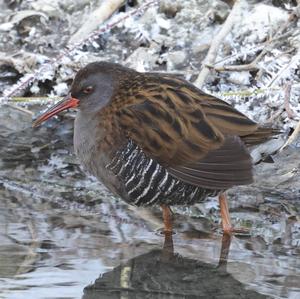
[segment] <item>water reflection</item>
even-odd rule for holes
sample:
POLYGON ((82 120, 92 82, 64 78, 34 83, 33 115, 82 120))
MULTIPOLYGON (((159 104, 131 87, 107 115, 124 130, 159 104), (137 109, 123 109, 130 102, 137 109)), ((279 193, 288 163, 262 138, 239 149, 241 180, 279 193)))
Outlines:
MULTIPOLYGON (((170 239, 168 235, 163 244, 163 237, 144 224, 140 212, 137 216, 123 204, 104 201, 89 211, 68 206, 64 201, 52 203, 35 199, 22 193, 7 192, 0 189, 0 298, 13 299, 33 298, 37 299, 54 298, 126 298, 184 298, 207 298, 264 298, 263 294, 276 298, 298 298, 300 290, 300 273, 299 248, 278 240, 272 244, 267 244, 261 236, 245 238, 234 237, 231 241, 225 235, 222 239, 217 233, 207 233, 203 228, 209 228, 207 218, 200 219, 176 214, 177 233, 170 239), (90 285, 98 277, 97 281, 90 285)), ((159 210, 151 216, 161 215, 159 210)))
POLYGON ((166 235, 165 238, 164 246, 161 250, 157 249, 133 258, 101 276, 91 285, 85 288, 82 299, 91 299, 100 298, 104 299, 155 298, 167 299, 174 298, 266 298, 268 297, 251 290, 247 290, 244 285, 227 272, 226 267, 231 237, 225 234, 222 239, 222 247, 218 266, 216 266, 193 259, 184 257, 174 252, 173 240, 171 235, 166 235))

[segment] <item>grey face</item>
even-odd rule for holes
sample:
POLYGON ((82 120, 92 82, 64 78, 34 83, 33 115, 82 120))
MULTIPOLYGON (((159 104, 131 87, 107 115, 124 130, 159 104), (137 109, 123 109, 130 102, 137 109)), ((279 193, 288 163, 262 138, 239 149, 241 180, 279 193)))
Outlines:
POLYGON ((113 85, 113 75, 109 72, 104 72, 101 70, 96 71, 85 68, 78 72, 73 82, 71 89, 71 96, 79 100, 79 104, 78 108, 83 112, 87 112, 90 113, 99 111, 104 107, 109 104, 114 90, 113 85))

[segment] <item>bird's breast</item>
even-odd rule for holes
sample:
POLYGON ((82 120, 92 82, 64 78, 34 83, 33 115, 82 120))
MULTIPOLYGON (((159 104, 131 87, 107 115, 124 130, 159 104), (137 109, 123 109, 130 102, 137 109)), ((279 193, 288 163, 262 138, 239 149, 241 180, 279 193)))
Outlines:
POLYGON ((74 147, 75 153, 85 170, 92 175, 96 177, 109 189, 114 193, 120 195, 120 183, 114 174, 105 166, 111 162, 110 148, 105 150, 100 146, 103 144, 106 137, 106 131, 98 124, 101 123, 101 119, 97 118, 96 119, 79 111, 76 117, 74 125, 74 147))

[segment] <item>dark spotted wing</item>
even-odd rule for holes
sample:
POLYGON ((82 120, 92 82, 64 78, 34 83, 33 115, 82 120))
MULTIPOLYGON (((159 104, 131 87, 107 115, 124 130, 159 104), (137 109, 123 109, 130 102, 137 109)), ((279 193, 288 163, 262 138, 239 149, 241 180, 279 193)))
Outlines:
MULTIPOLYGON (((247 168, 251 165, 249 155, 239 139, 225 139, 229 136, 242 136, 249 135, 257 129, 258 125, 225 102, 202 92, 184 80, 165 76, 158 78, 149 76, 148 81, 144 84, 142 89, 136 91, 131 95, 132 99, 127 106, 123 107, 119 112, 118 118, 120 125, 127 135, 131 139, 149 156, 171 171, 174 176, 194 185, 213 187, 214 174, 217 174, 215 187, 233 185, 233 177, 230 183, 221 183, 222 179, 226 181, 226 171, 232 173, 234 169, 223 167, 222 172, 219 168, 227 162, 232 164, 234 154, 237 162, 243 163, 247 160, 247 168), (201 164, 202 159, 208 159, 209 164, 214 157, 219 154, 223 156, 217 165, 214 172, 210 163, 210 174, 209 182, 204 183, 205 164, 201 164), (229 151, 230 147, 235 148, 229 151), (201 168, 204 167, 200 175, 201 168)), ((253 178, 249 170, 242 180, 249 182, 253 178)))

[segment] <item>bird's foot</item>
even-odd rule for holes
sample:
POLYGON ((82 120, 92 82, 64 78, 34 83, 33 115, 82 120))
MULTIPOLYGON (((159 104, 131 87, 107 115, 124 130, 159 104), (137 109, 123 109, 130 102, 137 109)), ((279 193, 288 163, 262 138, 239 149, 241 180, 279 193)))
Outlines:
POLYGON ((164 230, 163 231, 165 235, 172 235, 173 233, 172 212, 169 206, 162 204, 161 206, 163 213, 164 230))

